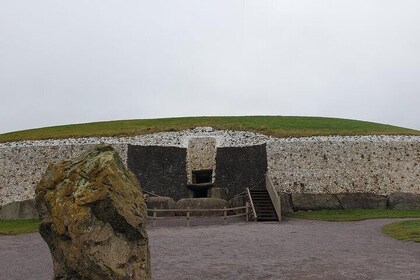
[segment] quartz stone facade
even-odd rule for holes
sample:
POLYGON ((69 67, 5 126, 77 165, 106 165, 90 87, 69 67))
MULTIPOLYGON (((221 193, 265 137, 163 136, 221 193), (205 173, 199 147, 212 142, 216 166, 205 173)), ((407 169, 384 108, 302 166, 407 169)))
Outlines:
MULTIPOLYGON (((115 137, 28 141, 5 143, 0 143, 0 206, 12 202, 34 198, 34 188, 49 164, 72 158, 97 144, 104 143, 113 145, 126 164, 129 156, 129 145, 140 147, 153 147, 158 150, 162 147, 176 147, 182 149, 177 166, 181 168, 177 173, 185 184, 190 183, 192 170, 203 169, 213 169, 214 183, 221 188, 217 181, 218 172, 224 172, 220 160, 222 154, 225 161, 229 161, 229 152, 240 156, 242 146, 244 150, 255 151, 252 147, 264 147, 266 159, 261 159, 261 151, 247 159, 255 162, 260 173, 267 171, 274 185, 279 192, 294 193, 369 193, 384 195, 399 192, 420 194, 420 136, 362 136, 342 137, 338 136, 324 137, 289 138, 275 138, 244 131, 220 131, 205 126, 195 129, 176 132, 165 132, 133 137, 115 137)), ((178 197, 185 197, 188 193, 180 188, 178 197)), ((238 179, 243 171, 238 164, 238 179)), ((133 165, 129 168, 136 173, 136 167, 133 165)), ((175 186, 174 192, 178 193, 179 186, 175 186)), ((142 161, 140 157, 135 159, 136 163, 142 161)))

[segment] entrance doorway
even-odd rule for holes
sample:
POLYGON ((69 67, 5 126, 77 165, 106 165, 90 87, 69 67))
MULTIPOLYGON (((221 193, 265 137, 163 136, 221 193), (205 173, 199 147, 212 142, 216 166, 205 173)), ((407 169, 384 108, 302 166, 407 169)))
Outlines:
POLYGON ((208 194, 209 190, 213 185, 212 180, 213 170, 209 169, 210 170, 200 170, 192 171, 192 184, 188 185, 188 187, 191 191, 191 196, 194 198, 203 198, 208 197, 208 194))

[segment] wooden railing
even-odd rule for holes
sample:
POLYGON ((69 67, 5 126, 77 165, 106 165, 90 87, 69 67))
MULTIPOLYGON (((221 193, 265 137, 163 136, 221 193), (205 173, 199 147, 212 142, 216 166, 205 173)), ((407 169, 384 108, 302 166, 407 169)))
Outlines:
POLYGON ((271 200, 276 212, 278 219, 278 221, 281 221, 281 199, 273 185, 269 176, 266 173, 266 188, 270 196, 271 200))
MULTIPOLYGON (((191 208, 183 209, 147 209, 148 213, 151 212, 153 213, 152 216, 148 216, 146 217, 152 219, 152 225, 155 226, 156 220, 159 219, 167 219, 172 217, 158 217, 156 213, 169 212, 186 212, 186 216, 187 228, 190 224, 191 213, 198 212, 223 212, 223 216, 213 216, 219 218, 224 218, 224 224, 227 224, 227 219, 230 218, 245 216, 246 221, 250 220, 249 219, 249 210, 250 206, 248 201, 245 206, 229 208, 225 207, 222 209, 189 209, 191 208), (242 210, 246 210, 242 213, 232 215, 228 215, 228 211, 233 211, 242 210)), ((181 216, 176 216, 179 217, 181 216)))
POLYGON ((254 219, 254 221, 257 221, 257 216, 256 212, 252 198, 250 191, 249 187, 248 189, 247 187, 246 190, 252 211, 254 219))

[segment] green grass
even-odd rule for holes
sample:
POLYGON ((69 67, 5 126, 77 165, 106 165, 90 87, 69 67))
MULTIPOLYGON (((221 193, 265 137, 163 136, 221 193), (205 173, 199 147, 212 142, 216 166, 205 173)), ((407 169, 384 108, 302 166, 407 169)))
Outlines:
POLYGON ((386 234, 390 235, 390 236, 399 240, 420 242, 420 220, 408 220, 410 221, 405 221, 393 223, 387 225, 383 227, 383 232, 386 234))
POLYGON ((371 219, 390 218, 420 218, 420 210, 388 210, 366 209, 358 209, 354 210, 330 210, 312 211, 289 213, 287 216, 295 218, 300 218, 305 219, 327 221, 333 221, 340 222, 355 221, 371 219))
POLYGON ((159 119, 127 120, 67 125, 35 129, 0 134, 0 142, 5 142, 25 140, 48 139, 54 139, 74 137, 115 136, 132 136, 164 131, 177 131, 200 126, 210 126, 219 129, 242 130, 252 131, 278 137, 296 137, 315 136, 338 135, 420 135, 420 131, 393 126, 369 122, 345 119, 314 117, 267 116, 244 116, 240 117, 192 117, 159 119))
POLYGON ((7 235, 11 235, 22 234, 27 233, 38 232, 39 220, 0 220, 0 234, 7 235))

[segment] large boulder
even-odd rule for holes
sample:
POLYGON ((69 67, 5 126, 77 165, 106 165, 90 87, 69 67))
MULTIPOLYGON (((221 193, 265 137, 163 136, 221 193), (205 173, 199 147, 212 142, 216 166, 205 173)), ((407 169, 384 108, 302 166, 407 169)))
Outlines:
POLYGON ((150 257, 147 234, 145 230, 146 214, 146 207, 140 186, 134 175, 127 170, 116 152, 109 146, 99 146, 75 159, 49 166, 36 189, 36 201, 37 209, 41 219, 40 234, 49 246, 53 259, 54 279, 150 279, 150 257))
POLYGON ((228 200, 229 193, 227 188, 223 188, 213 187, 210 191, 210 197, 213 198, 217 198, 221 199, 228 200))
POLYGON ((290 194, 284 192, 279 194, 281 201, 281 211, 282 215, 284 215, 293 212, 293 210, 291 204, 291 199, 292 199, 290 194))
POLYGON ((34 199, 31 199, 27 200, 14 202, 4 205, 0 207, 0 220, 19 220, 34 219, 38 219, 38 214, 35 205, 35 201, 34 199))
POLYGON ((385 196, 377 195, 370 193, 341 193, 336 195, 341 204, 344 209, 387 209, 387 199, 385 196))
POLYGON ((318 194, 300 193, 302 194, 296 193, 292 193, 291 195, 293 207, 293 211, 298 211, 305 210, 303 211, 312 210, 321 210, 325 209, 330 210, 335 210, 342 209, 341 205, 336 196, 329 194, 318 194))
POLYGON ((398 192, 397 192, 388 196, 388 201, 389 209, 407 210, 414 209, 420 209, 420 194, 398 192))
MULTIPOLYGON (((186 208, 195 209, 223 209, 224 207, 228 207, 228 201, 222 199, 212 198, 185 198, 179 200, 176 204, 176 209, 188 209, 186 208)), ((222 216, 224 211, 213 212, 215 211, 204 211, 200 212, 191 212, 190 216, 222 216)), ((186 215, 186 212, 178 212, 177 215, 186 215)))
MULTIPOLYGON (((229 208, 233 208, 246 206, 247 198, 248 197, 244 194, 236 196, 231 199, 230 199, 228 204, 229 208)), ((239 209, 237 210, 233 210, 234 214, 237 214, 244 213, 244 209, 239 209)))
MULTIPOLYGON (((162 196, 157 197, 149 196, 146 200, 147 208, 150 209, 175 209, 176 202, 172 198, 168 197, 160 197, 162 196)), ((157 217, 158 216, 173 216, 176 214, 172 211, 167 211, 169 212, 156 212, 157 217)), ((151 211, 150 210, 149 215, 149 216, 153 216, 153 212, 151 211)))

